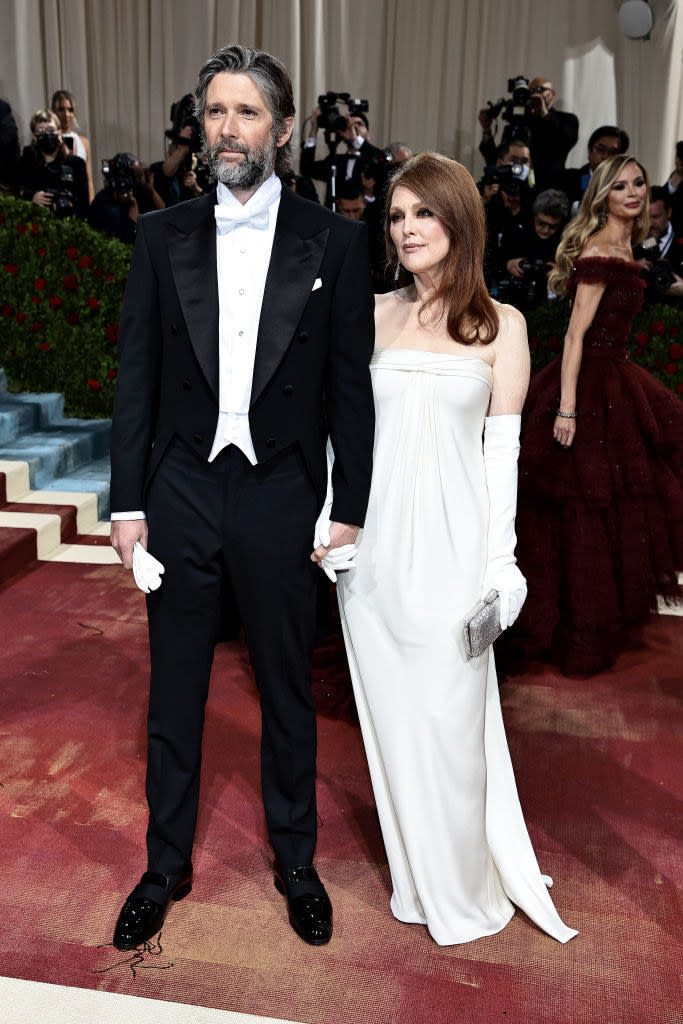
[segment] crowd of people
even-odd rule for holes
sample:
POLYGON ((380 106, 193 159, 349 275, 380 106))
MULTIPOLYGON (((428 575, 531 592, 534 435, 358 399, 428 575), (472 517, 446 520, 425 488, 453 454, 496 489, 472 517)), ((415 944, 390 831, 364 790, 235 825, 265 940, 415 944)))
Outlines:
MULTIPOLYGON (((484 267, 489 294, 526 312, 555 297, 547 282, 556 267, 555 255, 563 230, 572 219, 596 169, 608 158, 629 152, 629 134, 617 125, 600 125, 591 132, 585 165, 568 169, 565 163, 578 138, 578 117, 555 107, 556 93, 551 80, 539 75, 530 81, 521 76, 508 82, 510 96, 478 111, 482 132, 479 149, 487 165, 477 185, 484 203, 487 231, 484 267), (496 140, 498 121, 504 122, 498 144, 496 140)), ((31 143, 19 154, 18 133, 9 107, 3 100, 0 110, 0 182, 39 205, 50 207, 57 216, 77 216, 88 220, 92 226, 127 243, 134 243, 138 214, 165 208, 206 193, 213 188, 193 107, 194 97, 189 93, 172 106, 163 159, 146 166, 133 154, 125 151, 101 162, 103 187, 95 193, 89 140, 79 131, 75 97, 65 89, 55 91, 49 108, 36 111, 30 121, 31 143)), ((298 169, 286 171, 284 183, 305 198, 324 204, 346 217, 364 221, 368 228, 372 284, 375 293, 384 293, 394 286, 387 269, 384 239, 386 193, 394 173, 413 155, 409 144, 396 140, 381 148, 372 141, 367 100, 350 100, 347 94, 323 94, 305 122, 298 169), (321 130, 326 152, 320 153, 321 130)), ((683 292, 683 140, 676 144, 675 166, 665 183, 651 188, 650 232, 635 254, 647 284, 646 301, 680 304, 683 292)))

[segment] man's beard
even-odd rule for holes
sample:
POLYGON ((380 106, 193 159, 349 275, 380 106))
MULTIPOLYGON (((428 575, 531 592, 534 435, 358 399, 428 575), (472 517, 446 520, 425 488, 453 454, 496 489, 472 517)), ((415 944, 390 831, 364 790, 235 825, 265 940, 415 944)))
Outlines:
POLYGON ((261 147, 252 150, 245 144, 234 141, 227 143, 223 140, 219 140, 210 148, 204 140, 208 166, 212 176, 231 190, 247 190, 255 188, 268 178, 273 170, 277 148, 275 139, 271 136, 261 147), (219 152, 226 149, 244 154, 244 159, 240 162, 229 162, 222 159, 219 152))

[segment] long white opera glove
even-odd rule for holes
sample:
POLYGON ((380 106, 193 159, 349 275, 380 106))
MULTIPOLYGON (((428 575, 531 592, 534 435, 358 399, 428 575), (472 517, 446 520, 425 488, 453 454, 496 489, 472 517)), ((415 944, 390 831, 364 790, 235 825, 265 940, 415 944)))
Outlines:
MULTIPOLYGON (((332 469, 334 461, 334 453, 330 438, 328 438, 327 447, 327 488, 325 500, 323 507, 315 525, 313 545, 314 550, 320 546, 327 547, 330 543, 330 528, 331 524, 330 515, 333 502, 332 479, 332 469)), ((337 579, 337 571, 354 568, 353 558, 357 552, 356 544, 346 544, 332 550, 323 558, 320 564, 327 577, 334 583, 337 579)))
POLYGON ((137 541, 134 546, 133 553, 132 565, 135 582, 139 589, 147 594, 158 589, 161 585, 161 578, 166 568, 137 541))
POLYGON ((521 415, 510 414, 486 417, 484 432, 484 461, 489 500, 489 518, 487 560, 482 591, 482 597, 494 588, 500 594, 500 624, 504 630, 513 624, 520 612, 527 595, 526 581, 516 564, 514 553, 516 543, 515 522, 517 495, 519 442, 521 423, 521 415))

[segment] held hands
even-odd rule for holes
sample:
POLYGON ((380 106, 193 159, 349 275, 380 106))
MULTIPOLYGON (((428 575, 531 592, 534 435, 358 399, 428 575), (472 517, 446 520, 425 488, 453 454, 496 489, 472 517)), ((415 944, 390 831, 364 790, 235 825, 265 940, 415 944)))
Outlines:
POLYGON ((329 509, 326 503, 316 523, 314 535, 314 550, 310 557, 312 561, 320 566, 332 583, 337 581, 337 571, 354 568, 353 559, 357 552, 355 541, 359 531, 359 527, 329 521, 329 509))

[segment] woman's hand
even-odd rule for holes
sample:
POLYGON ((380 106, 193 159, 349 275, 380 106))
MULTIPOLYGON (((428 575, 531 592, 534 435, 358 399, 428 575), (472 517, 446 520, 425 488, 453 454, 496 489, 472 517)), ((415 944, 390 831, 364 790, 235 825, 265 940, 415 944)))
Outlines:
POLYGON ((563 447, 568 448, 572 445, 576 431, 576 418, 557 415, 554 422, 553 433, 554 439, 563 447))

